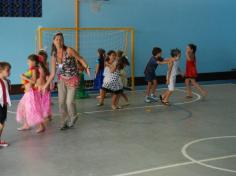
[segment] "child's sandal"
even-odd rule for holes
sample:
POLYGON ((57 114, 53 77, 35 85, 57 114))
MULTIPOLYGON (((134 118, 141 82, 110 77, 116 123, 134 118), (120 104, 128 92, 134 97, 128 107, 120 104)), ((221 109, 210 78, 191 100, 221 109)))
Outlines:
POLYGON ((16 129, 19 131, 28 131, 32 129, 30 127, 26 128, 28 127, 21 127, 16 129))
POLYGON ((192 99, 194 97, 190 96, 186 96, 186 99, 192 99))
POLYGON ((166 106, 169 106, 171 104, 168 102, 163 102, 165 101, 161 102, 166 106))

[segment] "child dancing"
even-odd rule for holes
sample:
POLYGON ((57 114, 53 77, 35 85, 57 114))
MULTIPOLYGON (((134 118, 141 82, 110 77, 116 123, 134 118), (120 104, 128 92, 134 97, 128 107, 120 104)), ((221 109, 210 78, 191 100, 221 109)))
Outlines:
POLYGON ((0 147, 7 147, 9 144, 1 139, 2 134, 5 126, 5 122, 7 118, 7 107, 11 105, 10 97, 9 94, 9 90, 10 86, 7 81, 7 79, 10 75, 10 72, 11 66, 9 63, 5 62, 0 62, 0 147))
POLYGON ((154 47, 152 51, 152 56, 148 62, 147 64, 144 72, 145 76, 145 80, 147 81, 146 93, 145 100, 143 100, 147 103, 154 102, 152 101, 157 101, 157 83, 158 85, 156 74, 155 72, 158 66, 158 64, 166 64, 166 63, 161 56, 162 54, 162 49, 158 47, 154 47))
MULTIPOLYGON (((47 78, 49 75, 49 71, 47 67, 44 62, 39 62, 38 65, 38 73, 39 73, 38 77, 36 81, 35 87, 37 92, 36 93, 38 92, 40 97, 39 98, 40 102, 41 100, 41 111, 44 119, 47 120, 51 121, 52 119, 51 102, 51 93, 49 89, 48 89, 44 91, 43 90, 44 85, 46 84, 47 78)), ((43 132, 45 131, 45 127, 43 123, 39 125, 38 133, 43 132)))
POLYGON ((98 106, 100 106, 104 105, 104 101, 105 93, 108 92, 112 93, 112 103, 111 107, 113 110, 122 108, 118 106, 119 98, 123 90, 123 86, 119 75, 119 70, 122 68, 117 67, 117 62, 115 62, 116 56, 116 52, 112 50, 107 53, 106 66, 104 72, 104 77, 102 89, 101 98, 99 104, 98 102, 98 106))
POLYGON ((97 64, 96 63, 95 77, 94 84, 94 88, 99 90, 100 91, 100 95, 96 98, 101 98, 102 87, 104 76, 103 76, 105 64, 105 60, 106 54, 105 50, 101 48, 99 48, 98 51, 98 58, 96 62, 97 64))
MULTIPOLYGON (((126 56, 122 56, 118 61, 118 65, 121 64, 122 69, 120 71, 120 78, 123 85, 123 90, 127 89, 128 90, 132 90, 128 87, 128 83, 127 74, 125 68, 130 65, 130 64, 126 56)), ((124 91, 121 93, 121 97, 123 97, 125 101, 125 105, 124 103, 123 106, 128 106, 130 104, 129 101, 128 97, 124 92, 124 91)))
POLYGON ((35 131, 38 133, 43 132, 45 129, 44 125, 44 121, 41 104, 41 99, 38 91, 36 90, 35 85, 39 75, 38 64, 38 56, 33 54, 28 57, 28 62, 29 70, 25 73, 21 75, 22 82, 24 86, 25 90, 25 92, 18 105, 17 109, 16 118, 17 122, 21 123, 24 125, 17 130, 21 131, 30 130, 30 128, 34 126, 39 125, 39 129, 35 131))
POLYGON ((160 95, 160 99, 163 104, 165 105, 169 105, 169 99, 175 89, 176 77, 181 71, 180 71, 179 67, 179 63, 181 55, 181 51, 178 49, 172 49, 171 52, 171 58, 167 59, 168 63, 169 62, 168 66, 168 70, 166 78, 167 79, 166 83, 168 86, 168 90, 163 93, 165 94, 160 95))
POLYGON ((207 91, 205 90, 196 82, 197 74, 196 60, 196 56, 197 46, 193 44, 189 44, 186 49, 186 66, 185 79, 185 83, 187 91, 187 95, 186 98, 188 98, 188 99, 193 97, 192 95, 192 91, 191 84, 204 96, 208 95, 207 94, 207 91))

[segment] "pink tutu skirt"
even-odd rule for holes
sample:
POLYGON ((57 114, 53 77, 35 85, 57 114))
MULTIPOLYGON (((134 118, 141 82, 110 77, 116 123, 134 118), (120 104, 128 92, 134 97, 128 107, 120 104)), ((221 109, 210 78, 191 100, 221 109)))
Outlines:
POLYGON ((51 106, 51 95, 50 91, 45 91, 47 92, 41 92, 41 104, 43 116, 44 118, 48 117, 52 115, 51 106))
POLYGON ((41 101, 41 93, 37 91, 32 89, 28 92, 25 92, 25 93, 20 101, 18 105, 17 110, 16 118, 17 122, 21 123, 25 123, 26 122, 31 127, 39 124, 44 122, 44 118, 42 110, 41 101))

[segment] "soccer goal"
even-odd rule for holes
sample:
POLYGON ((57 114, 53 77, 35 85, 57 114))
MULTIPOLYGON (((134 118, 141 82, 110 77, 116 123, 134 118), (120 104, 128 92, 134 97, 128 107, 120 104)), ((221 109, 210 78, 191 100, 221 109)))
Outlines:
POLYGON ((50 56, 51 46, 54 34, 61 31, 64 35, 66 45, 73 48, 77 50, 81 56, 85 58, 89 65, 91 69, 91 77, 85 77, 86 83, 86 89, 92 89, 94 86, 94 79, 96 63, 96 59, 98 58, 97 53, 97 48, 102 48, 107 51, 112 50, 122 50, 128 58, 130 63, 130 66, 126 68, 126 70, 128 81, 128 86, 134 90, 135 85, 134 78, 134 30, 131 28, 47 28, 41 27, 37 29, 36 40, 36 52, 40 49, 45 49, 50 56))

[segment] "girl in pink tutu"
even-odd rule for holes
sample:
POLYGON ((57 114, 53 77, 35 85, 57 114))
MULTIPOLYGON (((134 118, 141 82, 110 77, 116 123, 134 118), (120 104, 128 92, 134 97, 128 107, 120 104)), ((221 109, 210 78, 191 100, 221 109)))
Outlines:
MULTIPOLYGON (((51 95, 49 87, 48 89, 44 91, 42 90, 45 84, 46 84, 47 78, 49 76, 49 72, 46 65, 42 62, 39 62, 38 66, 39 76, 36 82, 35 88, 36 86, 38 93, 39 91, 40 97, 42 114, 44 118, 44 119, 51 120, 52 113, 51 112, 51 95)), ((44 129, 42 125, 40 128, 42 130, 44 129)))
POLYGON ((24 125, 17 130, 21 131, 30 130, 30 128, 34 126, 39 125, 39 127, 37 131, 36 130, 37 133, 45 131, 44 121, 41 104, 41 97, 38 91, 36 90, 35 85, 39 74, 37 66, 38 62, 38 56, 33 54, 28 57, 28 64, 29 68, 28 71, 21 75, 22 82, 24 86, 25 90, 25 92, 23 96, 18 105, 17 110, 16 118, 17 122, 21 123, 24 125))
MULTIPOLYGON (((41 78, 41 80, 45 80, 45 79, 47 80, 48 79, 50 74, 49 69, 48 56, 47 52, 43 49, 40 49, 38 53, 39 59, 40 59, 39 62, 40 62, 44 65, 43 67, 39 65, 39 69, 40 67, 44 70, 41 70, 45 72, 43 73, 46 73, 46 77, 41 78)), ((51 106, 52 104, 53 105, 52 99, 51 98, 51 94, 47 91, 49 90, 46 90, 47 92, 46 96, 44 96, 48 98, 46 99, 50 99, 51 102, 50 103, 50 110, 51 108, 51 106)), ((52 81, 50 84, 50 92, 52 92, 55 88, 55 83, 52 81)), ((52 119, 51 111, 50 112, 49 114, 48 112, 47 119, 49 121, 53 120, 52 119)), ((45 104, 45 103, 46 102, 42 103, 45 104)))

